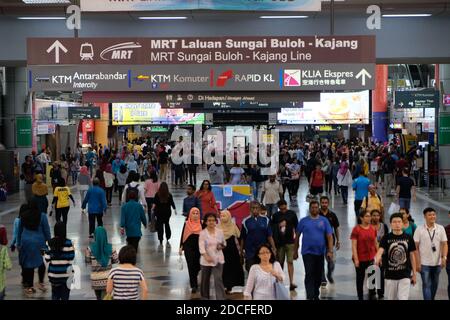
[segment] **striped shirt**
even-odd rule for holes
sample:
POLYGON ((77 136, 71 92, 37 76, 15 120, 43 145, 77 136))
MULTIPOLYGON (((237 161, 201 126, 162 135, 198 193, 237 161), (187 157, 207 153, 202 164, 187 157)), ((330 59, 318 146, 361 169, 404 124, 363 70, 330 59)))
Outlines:
POLYGON ((114 300, 139 300, 139 290, 140 282, 145 280, 143 272, 138 267, 128 268, 118 267, 111 270, 108 279, 113 279, 113 296, 114 300))
POLYGON ((47 249, 44 256, 45 260, 48 265, 48 275, 50 283, 54 285, 66 283, 69 277, 73 276, 73 271, 72 266, 75 255, 75 250, 72 242, 70 239, 66 239, 66 241, 62 250, 58 252, 50 249, 47 249))

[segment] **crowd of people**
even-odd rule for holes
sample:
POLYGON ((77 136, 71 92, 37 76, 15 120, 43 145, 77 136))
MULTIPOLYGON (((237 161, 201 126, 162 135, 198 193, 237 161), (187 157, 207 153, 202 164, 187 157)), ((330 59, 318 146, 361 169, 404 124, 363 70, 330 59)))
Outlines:
MULTIPOLYGON (((231 165, 215 163, 206 167, 210 179, 202 182, 197 190, 197 164, 172 163, 171 147, 164 141, 141 140, 127 142, 117 150, 101 146, 91 148, 85 153, 78 147, 73 154, 69 151, 49 168, 51 153, 46 149, 26 157, 21 169, 27 199, 14 223, 13 239, 9 245, 12 250, 18 249, 24 290, 28 296, 34 295, 34 271, 38 269, 39 281, 37 289, 45 292, 45 273, 52 287, 52 299, 69 300, 72 266, 76 253, 72 241, 66 237, 70 200, 77 206, 68 183, 70 178, 80 193, 82 214, 88 214, 90 244, 84 253, 86 261, 91 264, 92 287, 98 299, 147 299, 148 291, 144 273, 135 264, 144 227, 156 232, 160 244, 169 246, 172 235, 170 219, 173 211, 177 215, 176 205, 170 189, 183 186, 187 189, 181 210, 185 220, 181 236, 179 254, 185 256, 192 293, 200 292, 201 299, 210 299, 210 281, 213 277, 215 299, 225 299, 235 287, 244 287, 243 294, 246 299, 282 299, 287 296, 280 284, 289 279, 289 291, 297 289, 294 279, 294 262, 301 254, 305 272, 304 284, 307 300, 320 299, 320 288, 335 283, 334 274, 337 251, 345 240, 340 231, 339 219, 331 207, 331 198, 337 201, 340 193, 344 206, 348 204, 349 188, 355 191, 354 210, 357 222, 349 238, 356 277, 356 294, 361 301, 364 297, 364 279, 373 269, 381 279, 369 292, 369 298, 408 299, 411 284, 416 284, 416 274, 421 273, 424 299, 431 300, 435 298, 441 268, 449 269, 447 244, 450 226, 444 227, 436 223, 436 211, 430 207, 423 210, 425 225, 417 226, 410 215, 411 201, 415 201, 415 188, 420 181, 417 171, 421 150, 416 149, 404 156, 394 145, 367 145, 343 141, 325 143, 293 141, 280 143, 279 172, 269 176, 261 175, 262 163, 242 166, 236 162, 231 165), (252 189, 253 200, 249 204, 249 216, 242 221, 242 227, 238 227, 230 212, 218 206, 211 185, 228 184, 248 184, 252 189), (113 193, 117 193, 120 207, 120 233, 126 237, 127 244, 117 252, 109 242, 107 232, 103 225, 103 215, 112 205, 113 193), (296 210, 301 179, 306 179, 308 194, 304 201, 310 202, 308 215, 299 220, 296 210), (53 209, 49 209, 46 170, 49 170, 53 209), (48 216, 56 213, 56 222, 52 238, 48 216), (389 209, 382 200, 395 196, 389 209)), ((11 265, 8 254, 5 228, 0 228, 0 293, 4 295, 4 273, 11 265)))

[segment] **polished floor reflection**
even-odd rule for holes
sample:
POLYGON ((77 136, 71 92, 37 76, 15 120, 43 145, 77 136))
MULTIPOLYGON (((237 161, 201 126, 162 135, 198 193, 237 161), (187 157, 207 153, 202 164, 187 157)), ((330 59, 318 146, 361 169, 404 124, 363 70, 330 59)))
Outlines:
MULTIPOLYGON (((173 235, 169 242, 160 246, 156 234, 145 230, 139 247, 138 265, 144 272, 147 279, 149 290, 149 299, 162 300, 199 299, 199 294, 191 295, 188 274, 185 262, 183 270, 180 270, 178 260, 178 249, 184 217, 172 215, 171 224, 173 235)), ((337 261, 335 273, 335 285, 328 284, 327 288, 321 290, 321 299, 348 300, 356 300, 355 272, 351 259, 351 243, 349 239, 352 228, 355 224, 352 194, 349 200, 349 206, 344 206, 341 199, 333 196, 331 202, 333 210, 340 220, 341 228, 341 248, 337 254, 337 261)), ((84 261, 84 251, 89 243, 88 234, 88 220, 86 215, 81 214, 79 194, 74 190, 77 206, 69 211, 68 236, 74 241, 76 248, 76 255, 75 264, 79 267, 81 275, 81 289, 72 290, 70 298, 75 300, 95 299, 95 295, 90 286, 89 270, 84 261)), ((32 297, 27 297, 23 294, 21 283, 20 268, 18 264, 18 253, 11 253, 14 268, 7 275, 6 299, 51 299, 50 289, 47 293, 38 292, 32 297)), ((104 223, 113 245, 117 250, 125 244, 125 237, 120 235, 119 230, 120 212, 117 195, 114 195, 113 204, 104 218, 104 223)), ((295 263, 295 282, 298 286, 297 290, 291 293, 293 299, 304 300, 306 296, 303 283, 304 271, 301 256, 295 263)), ((303 178, 299 192, 297 206, 291 206, 298 214, 299 218, 306 216, 308 204, 305 200, 307 192, 306 180, 303 178)), ((422 209, 428 206, 434 206, 422 196, 417 202, 412 204, 412 214, 417 224, 423 224, 422 209)), ((9 240, 12 236, 12 223, 18 212, 17 211, 0 216, 0 224, 7 226, 9 240)), ((440 284, 436 299, 447 299, 447 275, 444 269, 440 276, 440 284)), ((177 188, 172 187, 171 191, 174 197, 178 212, 181 212, 182 200, 185 195, 184 188, 177 188)), ((445 225, 450 223, 446 210, 436 207, 438 214, 438 223, 445 225)), ((417 285, 411 289, 410 299, 422 299, 420 276, 417 285)), ((235 287, 229 299, 242 299, 242 287, 235 287)), ((199 181, 206 176, 203 170, 198 176, 199 181)), ((51 227, 55 223, 54 214, 50 219, 51 227)), ((393 200, 389 197, 388 203, 393 200)))

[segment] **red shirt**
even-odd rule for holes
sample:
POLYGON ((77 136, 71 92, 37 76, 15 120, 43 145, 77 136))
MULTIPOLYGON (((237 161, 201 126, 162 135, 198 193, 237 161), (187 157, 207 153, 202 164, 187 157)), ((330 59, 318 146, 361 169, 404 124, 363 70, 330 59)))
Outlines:
POLYGON ((323 186, 323 181, 324 175, 322 171, 323 170, 314 170, 312 173, 312 187, 319 187, 323 186))
POLYGON ((375 256, 377 251, 375 242, 377 237, 377 232, 373 226, 369 224, 369 228, 367 229, 362 228, 359 224, 353 228, 350 238, 352 240, 357 240, 357 252, 359 261, 365 262, 373 260, 375 256))

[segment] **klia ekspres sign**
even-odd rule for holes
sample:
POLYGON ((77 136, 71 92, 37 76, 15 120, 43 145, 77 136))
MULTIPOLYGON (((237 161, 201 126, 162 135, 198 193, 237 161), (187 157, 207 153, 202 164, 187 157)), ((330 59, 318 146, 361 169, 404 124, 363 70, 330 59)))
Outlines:
POLYGON ((87 12, 133 11, 147 11, 180 10, 235 10, 244 11, 248 10, 255 11, 321 11, 321 0, 229 0, 129 0, 125 1, 121 0, 80 0, 81 10, 87 12))
POLYGON ((207 37, 169 38, 29 38, 27 42, 28 56, 28 65, 91 65, 106 64, 143 65, 148 64, 152 65, 189 64, 193 65, 212 64, 262 64, 273 63, 277 64, 294 63, 375 63, 375 36, 281 36, 279 37, 207 37))

